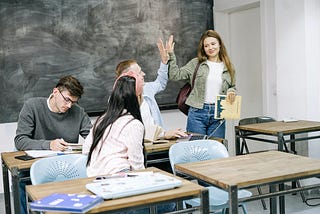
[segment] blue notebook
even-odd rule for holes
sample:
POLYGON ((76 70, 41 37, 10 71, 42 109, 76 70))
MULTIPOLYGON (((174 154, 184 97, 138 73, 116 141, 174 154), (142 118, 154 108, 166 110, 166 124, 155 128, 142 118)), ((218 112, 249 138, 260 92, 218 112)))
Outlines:
POLYGON ((84 213, 88 211, 103 201, 103 198, 95 195, 79 194, 63 194, 55 193, 39 200, 30 203, 30 206, 31 210, 36 211, 56 211, 65 212, 80 213, 84 213))

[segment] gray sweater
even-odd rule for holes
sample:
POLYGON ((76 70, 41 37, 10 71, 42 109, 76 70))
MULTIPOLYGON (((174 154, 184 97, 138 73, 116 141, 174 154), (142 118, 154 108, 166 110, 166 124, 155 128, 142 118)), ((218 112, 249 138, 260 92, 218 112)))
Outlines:
POLYGON ((84 109, 77 104, 73 105, 66 113, 55 113, 50 111, 47 104, 47 98, 39 97, 37 98, 31 98, 26 101, 20 113, 16 133, 15 140, 14 138, 15 145, 18 150, 46 150, 50 149, 50 141, 61 138, 68 143, 78 143, 79 134, 85 138, 89 133, 90 129, 92 126, 90 119, 84 111, 84 109))

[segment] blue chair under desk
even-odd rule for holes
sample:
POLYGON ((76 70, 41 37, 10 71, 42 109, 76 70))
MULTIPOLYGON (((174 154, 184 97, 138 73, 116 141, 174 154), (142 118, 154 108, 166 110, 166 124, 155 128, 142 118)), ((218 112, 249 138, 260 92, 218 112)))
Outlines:
POLYGON ((43 158, 38 160, 33 163, 30 169, 30 176, 32 184, 34 185, 51 182, 58 181, 68 180, 78 178, 83 178, 87 177, 86 170, 87 155, 77 154, 69 154, 67 155, 60 155, 51 157, 43 158))
MULTIPOLYGON (((193 162, 223 158, 229 157, 228 151, 225 146, 221 143, 217 141, 213 140, 196 140, 192 141, 188 141, 180 142, 171 146, 169 150, 169 158, 173 173, 176 174, 174 165, 176 164, 193 162)), ((228 207, 229 194, 225 191, 213 186, 208 187, 209 195, 209 199, 210 211, 215 213, 219 212, 225 214, 228 207)), ((245 190, 240 190, 238 194, 238 198, 250 197, 253 194, 249 191, 245 190)), ((191 199, 184 202, 187 204, 191 206, 199 206, 199 199, 191 199)), ((244 202, 239 204, 242 209, 244 214, 248 213, 244 202)))

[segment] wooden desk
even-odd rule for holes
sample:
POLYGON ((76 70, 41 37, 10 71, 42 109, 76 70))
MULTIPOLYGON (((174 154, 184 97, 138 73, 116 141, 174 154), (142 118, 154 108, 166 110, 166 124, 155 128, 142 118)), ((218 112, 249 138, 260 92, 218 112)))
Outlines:
POLYGON ((6 214, 11 214, 11 207, 10 192, 9 175, 9 171, 11 172, 12 188, 13 199, 14 205, 14 213, 18 214, 19 212, 20 214, 20 198, 19 185, 21 181, 30 181, 30 173, 29 173, 32 163, 36 161, 36 159, 25 161, 16 159, 15 157, 21 155, 25 155, 25 151, 18 151, 16 152, 7 152, 1 153, 2 164, 3 182, 4 194, 5 204, 5 208, 6 214))
POLYGON ((255 195, 249 198, 241 199, 241 201, 248 201, 272 197, 270 200, 270 213, 277 213, 277 201, 275 196, 280 196, 280 213, 285 213, 285 206, 284 195, 286 194, 314 188, 318 188, 320 184, 307 186, 288 190, 284 190, 284 182, 320 176, 320 160, 278 151, 269 151, 267 152, 263 152, 226 158, 175 165, 176 172, 198 179, 223 189, 229 192, 229 197, 230 213, 234 214, 238 214, 238 199, 237 197, 238 189, 253 187, 265 184, 269 185, 270 193, 259 195, 255 195), (278 190, 275 185, 280 185, 278 190))
MULTIPOLYGON (((128 197, 117 199, 110 200, 106 200, 101 204, 91 210, 89 213, 111 213, 116 211, 125 210, 136 208, 151 207, 160 204, 172 202, 176 202, 181 201, 187 199, 200 197, 202 205, 199 208, 201 213, 209 214, 209 206, 208 191, 206 188, 183 179, 178 178, 183 181, 183 186, 173 189, 128 197)), ((80 179, 76 179, 58 182, 54 182, 38 185, 29 185, 25 188, 28 196, 32 201, 40 199, 53 193, 72 193, 93 194, 87 190, 85 186, 88 183, 92 182, 94 178, 84 178, 80 179)), ((147 170, 160 171, 168 175, 174 176, 173 175, 153 167, 145 169, 147 170)), ((191 212, 189 211, 185 210, 187 212, 191 212)))
POLYGON ((284 151, 284 143, 290 143, 290 147, 292 151, 295 151, 295 142, 314 139, 320 139, 320 134, 315 135, 311 136, 310 133, 315 132, 320 132, 320 122, 299 120, 295 122, 285 122, 281 121, 262 123, 251 124, 247 125, 235 126, 235 139, 236 155, 242 154, 240 150, 241 146, 240 138, 242 138, 254 140, 271 143, 278 144, 278 151, 284 151), (265 139, 265 136, 272 136, 276 138, 273 140, 265 139), (302 134, 304 133, 308 135, 305 137, 297 137, 296 134, 302 134), (242 134, 241 131, 245 131, 246 134, 242 134))

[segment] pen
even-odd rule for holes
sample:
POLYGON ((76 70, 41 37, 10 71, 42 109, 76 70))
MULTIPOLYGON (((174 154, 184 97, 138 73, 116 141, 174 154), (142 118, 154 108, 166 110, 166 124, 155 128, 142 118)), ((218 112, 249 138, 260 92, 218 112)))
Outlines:
POLYGON ((134 177, 139 176, 134 174, 120 173, 116 173, 118 174, 114 174, 105 176, 97 176, 94 181, 97 182, 102 181, 106 179, 121 178, 130 177, 134 177))

